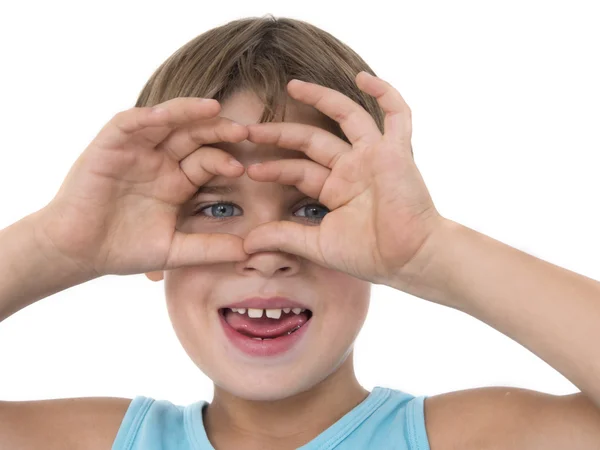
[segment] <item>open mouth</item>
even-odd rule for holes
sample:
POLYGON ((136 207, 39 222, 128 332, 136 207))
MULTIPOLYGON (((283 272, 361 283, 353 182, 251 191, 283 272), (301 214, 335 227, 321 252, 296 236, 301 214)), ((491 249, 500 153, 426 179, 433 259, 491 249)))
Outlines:
POLYGON ((306 324, 312 317, 312 311, 307 309, 299 308, 264 309, 228 308, 221 308, 218 313, 223 319, 225 323, 240 334, 252 339, 268 341, 294 334, 306 324))

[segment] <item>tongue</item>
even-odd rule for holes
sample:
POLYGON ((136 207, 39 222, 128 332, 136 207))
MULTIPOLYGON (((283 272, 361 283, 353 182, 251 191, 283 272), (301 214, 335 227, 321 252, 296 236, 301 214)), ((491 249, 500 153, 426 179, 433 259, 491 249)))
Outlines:
POLYGON ((237 331, 253 337, 270 338, 274 338, 285 334, 295 328, 303 325, 308 319, 307 313, 303 312, 297 315, 291 311, 288 315, 282 312, 280 319, 276 319, 268 318, 264 313, 262 318, 249 318, 247 314, 239 314, 227 309, 225 313, 225 319, 228 324, 237 331))

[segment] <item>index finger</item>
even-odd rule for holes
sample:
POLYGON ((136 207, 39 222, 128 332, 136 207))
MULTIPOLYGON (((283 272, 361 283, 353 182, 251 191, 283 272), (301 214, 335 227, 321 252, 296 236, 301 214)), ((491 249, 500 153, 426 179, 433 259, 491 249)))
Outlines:
POLYGON ((152 148, 167 137, 174 127, 202 119, 215 117, 220 111, 220 105, 216 100, 193 97, 177 97, 152 107, 136 107, 117 113, 101 130, 95 139, 97 145, 107 148, 121 147, 132 138, 135 133, 145 129, 144 138, 152 148))
POLYGON ((368 144, 374 143, 381 139, 381 133, 373 117, 361 106, 342 93, 330 88, 309 82, 305 82, 297 79, 293 79, 288 83, 287 87, 290 94, 294 99, 312 106, 340 124, 341 128, 352 144, 360 142, 368 144))
POLYGON ((263 123, 247 125, 249 141, 259 144, 269 144, 283 148, 302 151, 311 159, 326 167, 331 169, 342 154, 352 150, 350 144, 326 130, 312 125, 290 122, 267 122, 263 123))

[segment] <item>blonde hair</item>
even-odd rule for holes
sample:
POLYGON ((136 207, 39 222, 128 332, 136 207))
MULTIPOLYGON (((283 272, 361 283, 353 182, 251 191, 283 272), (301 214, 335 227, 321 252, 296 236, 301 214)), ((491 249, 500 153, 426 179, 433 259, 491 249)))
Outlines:
MULTIPOLYGON (((283 106, 282 121, 285 116, 286 85, 293 78, 315 83, 339 91, 363 107, 374 119, 382 134, 384 114, 375 98, 361 91, 355 84, 355 77, 361 70, 376 75, 361 57, 345 44, 330 34, 317 27, 306 22, 289 18, 276 18, 270 14, 263 17, 242 18, 204 32, 181 47, 159 66, 144 86, 136 102, 135 107, 152 106, 176 97, 190 97, 213 98, 223 103, 233 92, 247 89, 255 93, 265 105, 259 123, 272 121, 280 107, 283 106)), ((340 137, 349 142, 338 123, 323 115, 340 137)))

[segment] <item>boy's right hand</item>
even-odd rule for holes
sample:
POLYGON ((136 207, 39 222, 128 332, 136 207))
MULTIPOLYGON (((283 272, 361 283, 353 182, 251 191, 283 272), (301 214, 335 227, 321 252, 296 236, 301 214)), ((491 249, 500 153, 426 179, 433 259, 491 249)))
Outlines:
POLYGON ((249 136, 247 128, 219 116, 220 106, 217 100, 179 97, 157 105, 165 110, 154 115, 151 107, 135 107, 117 114, 108 122, 72 166, 56 195, 43 210, 36 232, 61 254, 74 262, 92 277, 114 274, 127 275, 201 264, 244 260, 249 256, 243 251, 243 238, 229 234, 187 234, 176 230, 177 218, 183 204, 189 201, 198 188, 216 175, 239 177, 245 169, 228 163, 233 159, 227 152, 205 144, 220 142, 241 142, 249 136))

